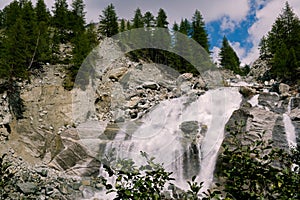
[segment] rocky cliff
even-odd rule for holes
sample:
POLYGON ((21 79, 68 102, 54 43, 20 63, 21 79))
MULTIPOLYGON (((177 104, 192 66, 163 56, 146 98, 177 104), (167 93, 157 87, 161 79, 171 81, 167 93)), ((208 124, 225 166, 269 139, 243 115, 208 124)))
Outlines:
MULTIPOLYGON (((121 54, 115 44, 110 41, 105 41, 108 43, 100 47, 94 57, 94 73, 83 89, 80 84, 71 91, 63 89, 63 83, 65 76, 65 66, 56 65, 52 66, 47 65, 38 73, 31 77, 31 82, 17 82, 20 89, 20 96, 23 101, 25 110, 21 119, 17 119, 13 112, 8 100, 6 90, 0 96, 0 153, 10 151, 11 158, 16 159, 21 158, 23 163, 32 167, 34 173, 29 173, 29 177, 39 173, 42 167, 56 169, 50 172, 56 174, 63 172, 66 179, 71 180, 69 175, 75 177, 74 181, 69 181, 70 185, 65 185, 66 189, 61 189, 61 184, 56 187, 46 181, 50 188, 44 190, 49 197, 53 194, 65 196, 70 199, 83 198, 84 191, 87 198, 93 197, 102 187, 98 182, 89 180, 87 182, 77 181, 78 177, 97 177, 99 170, 99 154, 104 154, 106 140, 112 140, 121 129, 122 124, 140 119, 157 105, 164 100, 173 99, 186 95, 193 101, 205 93, 208 88, 207 82, 213 82, 215 74, 210 72, 200 77, 196 77, 191 74, 179 74, 175 71, 163 65, 133 62, 121 54), (69 196, 75 191, 77 197, 69 196)), ((232 127, 235 122, 243 120, 246 124, 245 130, 254 133, 266 131, 266 137, 274 141, 274 145, 284 148, 288 148, 289 143, 286 136, 285 115, 291 119, 299 144, 300 140, 300 98, 296 91, 291 92, 289 86, 281 85, 278 93, 270 92, 270 84, 249 83, 250 79, 246 79, 223 71, 217 74, 221 78, 227 87, 238 87, 243 98, 240 108, 234 111, 226 125, 232 127)), ((26 190, 31 195, 41 195, 36 193, 38 182, 30 181, 28 177, 18 183, 21 193, 27 195, 26 190)), ((127 127, 126 131, 132 132, 136 130, 135 126, 127 127)), ((255 74, 262 74, 258 70, 255 74)))

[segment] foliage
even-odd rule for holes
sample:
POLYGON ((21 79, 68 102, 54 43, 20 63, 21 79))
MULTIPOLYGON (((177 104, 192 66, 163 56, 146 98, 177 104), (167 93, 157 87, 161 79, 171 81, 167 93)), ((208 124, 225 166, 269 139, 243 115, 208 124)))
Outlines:
POLYGON ((226 37, 224 36, 220 53, 220 65, 225 68, 231 70, 235 73, 237 74, 241 74, 240 66, 240 62, 238 57, 236 53, 230 45, 226 37))
POLYGON ((114 8, 113 4, 110 4, 102 11, 102 15, 98 16, 100 17, 100 22, 99 29, 98 31, 102 34, 107 37, 110 37, 118 33, 118 21, 117 23, 118 18, 115 11, 115 6, 114 8))
POLYGON ((166 172, 164 168, 160 164, 156 164, 153 157, 149 157, 145 152, 141 152, 141 154, 146 160, 146 164, 139 167, 135 166, 135 163, 130 159, 119 160, 115 163, 112 162, 112 158, 107 156, 107 158, 101 161, 104 163, 103 166, 106 170, 110 177, 114 176, 116 180, 114 184, 110 184, 103 176, 103 182, 107 190, 107 193, 112 193, 113 191, 117 195, 115 199, 161 199, 163 195, 162 191, 165 185, 168 181, 173 180, 170 176, 173 173, 166 172))
POLYGON ((140 8, 137 8, 135 11, 134 18, 132 20, 132 24, 131 28, 140 28, 144 27, 143 17, 141 12, 140 8))
POLYGON ((196 41, 209 53, 209 46, 208 39, 208 35, 206 32, 205 27, 205 23, 201 14, 199 10, 196 10, 193 16, 192 21, 192 28, 193 32, 192 34, 192 38, 196 41))
POLYGON ((78 71, 85 59, 92 50, 98 44, 97 35, 95 31, 96 27, 92 24, 88 26, 88 27, 85 31, 77 34, 73 40, 73 43, 74 47, 72 51, 73 56, 71 65, 72 64, 68 70, 67 78, 65 79, 64 84, 65 89, 70 90, 73 88, 76 76, 78 73, 78 71))
POLYGON ((300 177, 296 169, 291 168, 293 162, 290 158, 290 154, 282 149, 274 148, 271 141, 266 141, 265 134, 257 134, 256 137, 242 131, 242 126, 237 124, 237 128, 234 130, 227 129, 231 132, 227 138, 227 142, 223 143, 223 151, 219 160, 218 175, 222 181, 221 182, 228 197, 235 199, 299 199, 299 185, 300 177))
POLYGON ((147 11, 144 15, 143 20, 146 28, 147 27, 154 27, 155 21, 153 14, 151 12, 147 11))
POLYGON ((66 43, 71 40, 70 39, 69 31, 70 29, 70 16, 72 16, 71 12, 68 9, 68 4, 66 0, 55 0, 53 12, 54 16, 52 18, 52 26, 56 28, 57 32, 58 42, 61 43, 66 43))
POLYGON ((261 39, 260 48, 260 55, 261 59, 267 60, 272 67, 270 73, 272 77, 285 82, 295 83, 299 80, 300 74, 300 26, 300 20, 293 11, 288 2, 286 2, 285 6, 281 14, 277 18, 268 34, 261 39))
POLYGON ((167 28, 168 24, 166 12, 161 8, 160 7, 157 18, 156 19, 156 27, 163 28, 167 28))

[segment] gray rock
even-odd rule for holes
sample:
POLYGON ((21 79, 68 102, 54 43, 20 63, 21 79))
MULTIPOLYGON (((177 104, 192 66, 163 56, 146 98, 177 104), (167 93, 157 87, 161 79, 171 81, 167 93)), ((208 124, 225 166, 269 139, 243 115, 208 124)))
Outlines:
POLYGON ((26 182, 24 183, 17 183, 17 185, 18 189, 22 191, 25 194, 34 194, 37 190, 38 189, 35 183, 31 182, 26 182))
POLYGON ((126 67, 119 67, 121 68, 112 69, 109 73, 109 78, 112 79, 118 80, 127 72, 128 68, 126 67))
POLYGON ((199 122, 197 121, 184 121, 186 122, 182 122, 180 125, 180 128, 184 133, 189 134, 197 132, 199 129, 199 122))
POLYGON ((146 81, 148 82, 144 82, 142 86, 143 88, 148 89, 154 90, 158 90, 160 87, 156 82, 146 81))
POLYGON ((279 90, 280 94, 288 94, 290 87, 289 85, 282 83, 280 83, 279 86, 279 90))

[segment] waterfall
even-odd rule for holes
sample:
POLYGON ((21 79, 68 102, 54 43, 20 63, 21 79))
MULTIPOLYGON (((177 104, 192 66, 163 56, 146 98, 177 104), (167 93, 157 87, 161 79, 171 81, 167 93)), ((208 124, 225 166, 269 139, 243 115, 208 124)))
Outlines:
POLYGON ((105 151, 106 153, 116 148, 117 157, 124 158, 132 158, 138 165, 144 163, 140 155, 140 151, 147 152, 150 156, 154 156, 156 162, 163 163, 167 171, 171 171, 176 180, 175 185, 186 190, 188 186, 185 181, 195 175, 198 175, 198 181, 204 181, 207 189, 213 180, 213 174, 219 149, 222 143, 224 136, 224 128, 233 111, 239 108, 242 99, 237 88, 231 88, 227 87, 208 91, 204 94, 200 96, 184 96, 179 98, 163 101, 151 110, 138 121, 122 124, 114 140, 106 144, 105 151), (135 127, 134 129, 129 127, 135 127))
POLYGON ((288 105, 287 112, 283 114, 283 120, 285 129, 286 137, 288 144, 289 148, 294 147, 295 147, 297 143, 296 142, 296 138, 295 127, 294 127, 290 118, 289 115, 291 111, 291 102, 292 98, 291 98, 288 105))

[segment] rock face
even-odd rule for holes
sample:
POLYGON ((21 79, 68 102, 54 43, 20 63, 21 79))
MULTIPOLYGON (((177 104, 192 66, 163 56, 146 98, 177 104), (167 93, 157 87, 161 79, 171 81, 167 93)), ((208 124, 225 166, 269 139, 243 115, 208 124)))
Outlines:
POLYGON ((264 81, 266 79, 270 80, 269 79, 267 76, 267 72, 270 68, 270 67, 267 62, 267 61, 259 59, 257 59, 253 64, 249 73, 249 76, 251 76, 256 80, 262 80, 264 81))
POLYGON ((290 103, 290 117, 295 128, 296 137, 297 141, 297 144, 300 145, 300 98, 298 97, 292 97, 290 103))
MULTIPOLYGON (((9 107, 6 91, 0 95, 0 153, 5 152, 9 149, 13 149, 12 161, 18 164, 13 168, 20 171, 19 177, 22 181, 16 183, 17 192, 12 190, 10 199, 19 199, 23 196, 33 199, 73 199, 92 198, 103 186, 94 178, 98 176, 100 163, 98 159, 99 152, 104 153, 105 142, 115 140, 117 133, 122 132, 120 125, 141 118, 163 101, 182 96, 189 96, 190 104, 209 89, 224 85, 224 75, 226 75, 225 80, 238 81, 243 81, 241 77, 216 71, 208 71, 198 76, 188 73, 182 75, 164 65, 133 62, 123 56, 114 43, 107 39, 105 47, 100 47, 94 63, 95 69, 84 86, 80 85, 71 91, 67 91, 62 87, 65 74, 64 66, 44 66, 43 73, 39 72, 32 78, 31 83, 18 83, 21 90, 20 95, 26 108, 22 119, 16 119, 9 107), (89 176, 91 179, 80 181, 75 178, 89 176), (35 164, 44 166, 31 169, 30 167, 35 164), (26 169, 21 167, 23 161, 30 164, 26 164, 26 169), (66 172, 60 180, 60 172, 66 172), (19 162, 19 157, 25 159, 19 162), (30 174, 30 170, 35 171, 30 174)), ((232 114, 226 126, 233 128, 236 122, 245 122, 244 130, 249 131, 256 140, 255 134, 266 131, 265 138, 273 139, 275 147, 288 148, 284 133, 283 113, 288 113, 295 127, 300 143, 300 98, 287 96, 284 98, 276 93, 262 92, 263 86, 254 86, 250 84, 240 87, 240 92, 244 98, 242 106, 232 114), (288 109, 290 99, 290 112, 288 109)), ((199 162, 201 158, 200 143, 207 131, 206 126, 190 119, 185 119, 178 128, 179 133, 183 135, 184 161, 192 160, 189 165, 185 161, 184 176, 189 177, 195 175, 200 169, 199 162)), ((252 70, 252 75, 259 78, 267 68, 266 65, 257 63, 252 70), (259 69, 258 65, 263 65, 263 69, 259 69)), ((289 87, 281 83, 279 90, 281 94, 289 93, 289 87)), ((130 133, 134 132, 138 127, 126 127, 130 133)), ((127 134, 125 140, 132 136, 127 134)), ((77 84, 82 83, 77 79, 77 84)), ((229 142, 225 137, 224 142, 229 142)), ((269 83, 264 86, 270 87, 269 83)))

